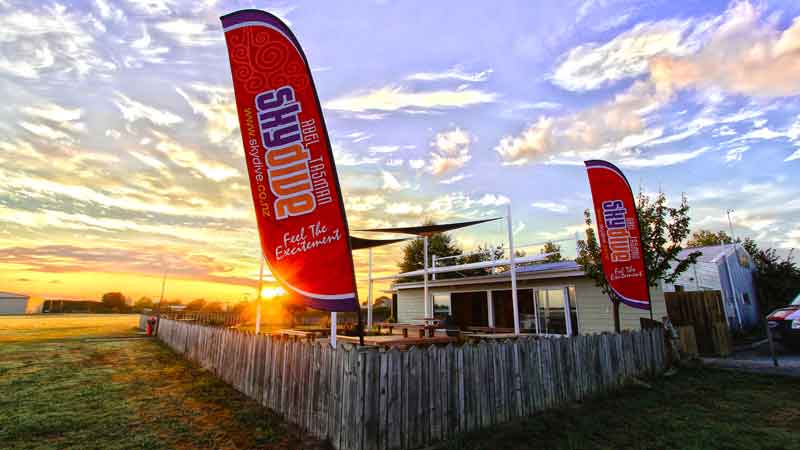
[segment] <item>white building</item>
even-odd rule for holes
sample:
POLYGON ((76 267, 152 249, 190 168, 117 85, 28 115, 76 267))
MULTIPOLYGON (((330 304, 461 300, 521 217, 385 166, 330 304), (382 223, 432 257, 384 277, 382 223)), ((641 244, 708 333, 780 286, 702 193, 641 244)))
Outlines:
MULTIPOLYGON (((554 334, 582 334, 614 331, 613 306, 607 295, 586 276, 580 266, 572 261, 566 261, 517 267, 517 289, 520 326, 523 332, 537 332, 543 333, 554 334)), ((510 272, 459 278, 428 280, 429 295, 433 302, 435 315, 449 314, 458 327, 489 327, 513 329, 513 311, 510 272)), ((412 323, 423 319, 425 314, 423 281, 394 283, 394 287, 397 297, 397 320, 402 323, 412 323)), ((622 330, 639 330, 641 318, 650 318, 650 311, 620 305, 620 321, 622 330)), ((663 291, 652 287, 653 319, 660 320, 667 315, 663 291)))
POLYGON ((30 298, 30 297, 26 295, 7 292, 0 292, 0 315, 10 315, 27 314, 30 298))

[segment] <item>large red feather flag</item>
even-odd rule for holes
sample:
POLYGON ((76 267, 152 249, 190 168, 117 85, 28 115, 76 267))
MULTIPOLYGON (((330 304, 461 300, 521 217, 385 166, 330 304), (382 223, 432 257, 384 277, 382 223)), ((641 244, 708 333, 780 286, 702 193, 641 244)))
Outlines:
POLYGON ((592 194, 595 213, 604 274, 611 290, 622 303, 635 308, 650 309, 651 303, 636 206, 631 188, 624 174, 614 165, 606 161, 593 160, 585 162, 592 194))
POLYGON ((348 227, 331 147, 308 62, 295 36, 283 22, 272 14, 258 10, 242 10, 221 17, 228 49, 241 132, 262 249, 272 274, 284 288, 291 298, 313 308, 328 311, 354 311, 358 308, 353 264, 348 227))

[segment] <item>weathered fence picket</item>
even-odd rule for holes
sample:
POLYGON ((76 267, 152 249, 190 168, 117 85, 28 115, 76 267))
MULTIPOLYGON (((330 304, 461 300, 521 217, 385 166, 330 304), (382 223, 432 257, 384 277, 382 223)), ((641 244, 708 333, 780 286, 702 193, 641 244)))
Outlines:
POLYGON ((187 322, 161 319, 158 336, 170 348, 218 376, 241 392, 304 428, 313 436, 329 439, 335 448, 345 450, 398 450, 420 448, 460 434, 507 421, 616 388, 633 376, 658 374, 666 368, 666 348, 661 329, 550 339, 523 338, 509 341, 411 349, 407 351, 360 348, 345 343, 333 350, 329 345, 247 333, 227 328, 205 326, 187 322))

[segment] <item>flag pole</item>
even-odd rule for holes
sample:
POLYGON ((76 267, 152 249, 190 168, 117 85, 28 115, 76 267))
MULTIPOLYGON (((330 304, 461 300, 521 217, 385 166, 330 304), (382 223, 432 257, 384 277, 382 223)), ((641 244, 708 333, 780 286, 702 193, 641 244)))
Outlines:
POLYGON ((330 314, 331 325, 330 336, 330 343, 331 347, 335 349, 337 345, 336 339, 337 327, 337 312, 333 311, 330 314))
POLYGON ((515 250, 513 238, 513 230, 511 204, 507 204, 507 227, 508 231, 510 272, 511 280, 513 314, 514 332, 517 337, 520 333, 519 312, 518 302, 516 269, 515 256, 515 250))
POLYGON ((259 275, 259 280, 257 296, 256 315, 255 333, 260 335, 261 318, 262 298, 263 282, 264 260, 265 259, 263 253, 261 253, 261 257, 259 275))

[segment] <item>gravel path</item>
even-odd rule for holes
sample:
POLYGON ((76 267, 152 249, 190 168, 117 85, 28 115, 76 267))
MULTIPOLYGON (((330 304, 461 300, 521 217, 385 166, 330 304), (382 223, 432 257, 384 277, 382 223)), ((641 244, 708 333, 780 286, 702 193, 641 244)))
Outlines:
POLYGON ((779 367, 775 367, 767 343, 765 343, 755 348, 737 352, 727 358, 716 358, 710 357, 702 358, 704 364, 714 367, 746 371, 755 373, 776 374, 800 377, 800 352, 796 351, 790 351, 776 342, 776 351, 778 358, 779 367))

